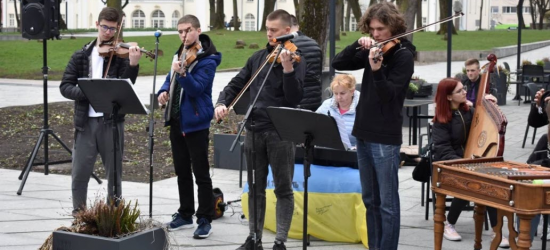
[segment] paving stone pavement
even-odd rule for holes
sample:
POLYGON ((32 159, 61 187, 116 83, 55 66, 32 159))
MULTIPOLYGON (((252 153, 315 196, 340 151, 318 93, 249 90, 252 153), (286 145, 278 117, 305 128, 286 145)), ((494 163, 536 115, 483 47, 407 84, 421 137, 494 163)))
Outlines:
MULTIPOLYGON (((16 250, 37 249, 55 228, 70 225, 71 198, 70 183, 70 176, 57 175, 51 174, 47 176, 36 172, 31 173, 21 196, 15 194, 21 182, 17 179, 20 171, 0 169, 0 250, 16 250)), ((399 171, 402 221, 399 249, 411 250, 424 249, 433 249, 433 223, 431 213, 429 220, 424 220, 424 208, 420 203, 421 184, 411 179, 412 167, 405 166, 399 171)), ((206 240, 196 240, 192 238, 193 229, 172 232, 176 249, 234 249, 244 242, 248 232, 247 221, 241 218, 242 210, 239 203, 235 203, 222 218, 213 222, 213 234, 206 240)), ((531 128, 525 148, 521 147, 529 108, 528 104, 517 105, 517 101, 511 101, 515 91, 512 89, 508 95, 507 105, 500 106, 508 120, 504 158, 524 163, 534 146, 530 142, 532 134, 531 128)), ((41 104, 43 80, 0 79, 0 107, 41 104)), ((168 221, 178 205, 178 197, 175 178, 153 182, 153 219, 163 222, 168 221)), ((213 185, 222 189, 226 200, 239 200, 242 189, 238 187, 239 172, 235 170, 219 169, 212 169, 213 185)), ((472 212, 463 212, 456 226, 464 239, 460 242, 451 242, 444 240, 443 249, 471 249, 473 245, 473 225, 472 212)), ((122 182, 124 196, 128 199, 138 199, 143 215, 148 217, 149 197, 149 183, 122 182)), ((446 63, 435 63, 415 66, 415 74, 431 82, 436 82, 445 77, 446 63)), ((143 103, 149 104, 149 95, 152 91, 153 76, 138 77, 135 89, 143 103)), ((364 249, 362 244, 327 242, 313 239, 310 249, 364 249)), ((219 93, 236 72, 221 72, 216 75, 213 91, 213 97, 215 101, 219 93)), ((59 81, 48 81, 48 102, 68 101, 59 94, 59 81)), ((536 60, 548 55, 549 47, 523 53, 522 59, 536 60)), ((100 185, 90 180, 89 197, 93 197, 99 192, 104 192, 106 183, 100 185)), ((275 234, 265 229, 263 242, 265 247, 271 247, 275 234)), ((290 239, 287 248, 296 249, 302 247, 301 240, 290 239)), ((483 231, 484 248, 488 250, 491 231, 483 231)), ((452 62, 452 75, 461 71, 463 62, 452 62)), ((515 57, 506 57, 498 60, 508 62, 515 69, 515 57)), ((532 249, 541 249, 541 239, 535 239, 532 249)), ((158 76, 156 84, 157 90, 164 80, 164 76, 158 76)), ((403 128, 403 140, 408 142, 408 128, 403 128)), ((538 129, 536 139, 544 133, 544 129, 538 129)), ((361 80, 361 71, 351 72, 361 80)))

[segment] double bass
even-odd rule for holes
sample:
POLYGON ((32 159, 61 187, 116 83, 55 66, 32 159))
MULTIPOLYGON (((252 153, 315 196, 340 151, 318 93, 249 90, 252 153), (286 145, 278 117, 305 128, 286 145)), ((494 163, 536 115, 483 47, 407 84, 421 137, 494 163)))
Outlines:
POLYGON ((486 99, 484 96, 490 92, 489 83, 490 75, 495 67, 497 59, 493 53, 487 56, 489 63, 485 65, 481 78, 476 98, 476 102, 475 109, 466 146, 464 153, 464 158, 470 159, 482 157, 489 157, 502 156, 504 149, 507 120, 505 116, 495 103, 486 99))

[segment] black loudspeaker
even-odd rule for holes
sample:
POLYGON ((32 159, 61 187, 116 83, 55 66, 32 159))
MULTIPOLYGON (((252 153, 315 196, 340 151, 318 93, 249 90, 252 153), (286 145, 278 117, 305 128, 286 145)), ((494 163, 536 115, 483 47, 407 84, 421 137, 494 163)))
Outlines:
POLYGON ((29 39, 48 39, 59 35, 59 9, 58 0, 21 0, 21 11, 22 33, 22 37, 29 39))

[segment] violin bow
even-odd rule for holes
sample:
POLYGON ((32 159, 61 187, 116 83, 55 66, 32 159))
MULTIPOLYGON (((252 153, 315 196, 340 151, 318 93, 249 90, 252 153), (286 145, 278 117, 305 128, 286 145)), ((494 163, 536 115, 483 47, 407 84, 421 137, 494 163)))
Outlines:
MULTIPOLYGON (((445 18, 430 24, 428 24, 422 27, 412 30, 393 36, 387 39, 380 42, 376 42, 374 46, 379 47, 386 43, 395 39, 403 37, 417 32, 425 29, 430 26, 438 24, 447 22, 463 16, 465 14, 462 12, 460 12, 453 15, 445 18)), ((361 49, 365 47, 360 46, 355 49, 361 49)))

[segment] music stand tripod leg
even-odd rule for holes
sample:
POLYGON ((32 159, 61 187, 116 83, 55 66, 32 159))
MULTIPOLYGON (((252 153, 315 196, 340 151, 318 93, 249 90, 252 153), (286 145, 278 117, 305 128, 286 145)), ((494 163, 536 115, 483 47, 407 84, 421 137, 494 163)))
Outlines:
MULTIPOLYGON (((62 142, 58 136, 52 131, 54 130, 48 129, 48 134, 51 134, 54 138, 54 139, 58 141, 59 144, 71 155, 72 155, 72 152, 68 146, 62 142)), ((96 180, 98 184, 102 184, 102 182, 95 173, 92 172, 91 177, 96 180)), ((66 162, 70 162, 72 161, 68 161, 66 162)))
POLYGON ((312 143, 313 137, 310 133, 305 133, 306 139, 304 145, 304 166, 303 164, 304 170, 304 207, 303 230, 303 249, 305 250, 310 245, 309 236, 307 232, 308 212, 308 179, 311 175, 310 169, 310 165, 312 160, 312 143))

